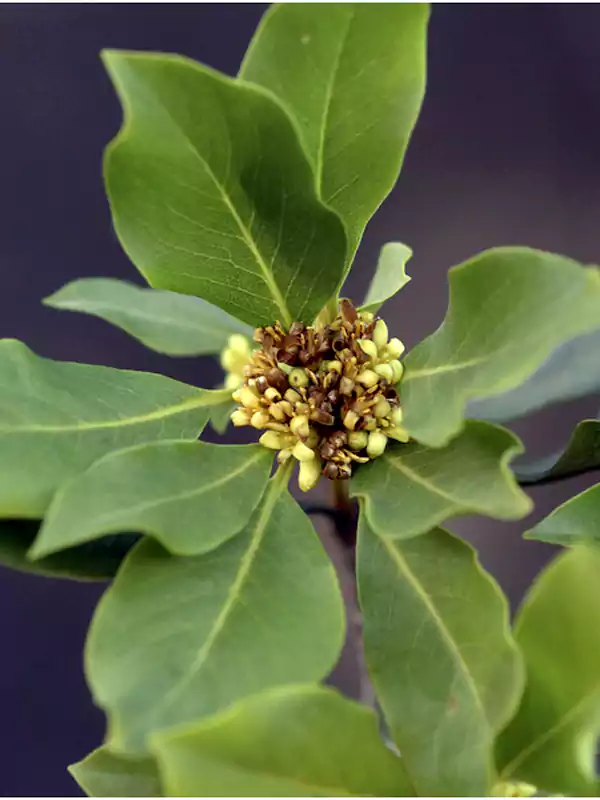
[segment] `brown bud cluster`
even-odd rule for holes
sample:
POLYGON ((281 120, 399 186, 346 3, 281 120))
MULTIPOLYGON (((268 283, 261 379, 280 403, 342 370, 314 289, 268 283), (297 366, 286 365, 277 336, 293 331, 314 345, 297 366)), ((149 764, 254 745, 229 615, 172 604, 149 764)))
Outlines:
POLYGON ((348 300, 341 300, 338 315, 331 323, 313 327, 294 322, 287 333, 279 323, 255 330, 254 339, 259 348, 252 352, 243 370, 244 384, 232 394, 240 406, 232 415, 234 426, 250 425, 265 432, 259 440, 263 445, 279 451, 278 458, 281 463, 292 456, 300 462, 300 487, 305 491, 316 484, 321 474, 329 479, 345 479, 351 477, 353 464, 363 463, 383 453, 389 436, 405 443, 409 437, 401 425, 402 416, 396 386, 402 375, 402 366, 398 359, 404 348, 398 339, 388 340, 387 325, 367 312, 358 312, 348 300))

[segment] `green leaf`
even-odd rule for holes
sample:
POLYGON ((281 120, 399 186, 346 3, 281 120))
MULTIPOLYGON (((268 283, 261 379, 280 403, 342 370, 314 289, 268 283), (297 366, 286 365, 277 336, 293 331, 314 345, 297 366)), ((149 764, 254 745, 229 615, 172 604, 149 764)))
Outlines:
POLYGON ((377 716, 373 711, 343 697, 333 690, 316 686, 287 686, 276 688, 245 700, 214 717, 154 736, 152 741, 168 796, 182 797, 211 796, 263 796, 384 796, 388 797, 413 796, 412 788, 403 769, 401 760, 386 747, 379 736, 377 716))
POLYGON ((506 724, 518 703, 523 684, 522 662, 509 634, 508 605, 498 586, 479 564, 474 549, 442 529, 403 542, 377 537, 361 512, 358 547, 358 578, 367 664, 388 725, 418 796, 486 796, 492 782, 492 749, 494 735, 506 724))
POLYGON ((416 443, 390 445, 382 456, 359 468, 351 484, 351 494, 362 498, 369 523, 379 535, 405 539, 424 533, 443 521, 456 516, 471 513, 483 514, 500 519, 519 519, 532 509, 532 502, 519 488, 507 465, 515 454, 522 451, 522 445, 512 432, 485 422, 468 421, 462 433, 443 448, 431 449, 416 443))
POLYGON ((231 415, 237 406, 236 401, 231 401, 215 408, 211 409, 210 420, 210 424, 217 434, 224 434, 229 425, 231 415))
POLYGON ((514 471, 519 481, 525 484, 533 484, 550 479, 571 476, 600 466, 600 420, 582 420, 576 427, 568 443, 563 452, 531 462, 522 464, 517 462, 514 467, 514 471))
POLYGON ((104 61, 125 109, 125 125, 105 153, 105 177, 116 229, 125 250, 152 286, 201 297, 253 326, 297 320, 311 322, 334 292, 344 273, 346 238, 341 219, 318 199, 311 170, 291 120, 273 96, 258 87, 240 83, 188 59, 172 55, 104 51, 104 61))
POLYGON ((140 445, 109 454, 67 483, 55 494, 38 537, 29 555, 34 560, 110 533, 134 531, 154 536, 169 552, 181 555, 196 555, 213 549, 242 529, 258 504, 270 474, 273 454, 260 445, 225 446, 200 442, 178 442, 167 441, 140 445))
POLYGON ((0 345, 0 516, 38 518, 43 515, 56 489, 67 480, 85 469, 106 453, 135 444, 161 439, 195 439, 201 432, 208 418, 210 406, 223 401, 227 393, 197 389, 159 375, 113 369, 107 367, 55 362, 38 357, 23 344, 13 340, 1 340, 0 345))
POLYGON ((498 764, 505 780, 525 780, 544 792, 581 796, 598 796, 595 763, 597 738, 600 731, 600 553, 592 548, 578 547, 558 555, 541 574, 519 611, 515 627, 515 636, 524 656, 527 668, 527 685, 519 711, 498 741, 498 764))
POLYGON ((412 257, 412 250, 405 245, 395 242, 391 242, 384 245, 381 250, 376 270, 370 285, 363 305, 360 310, 376 313, 382 305, 404 287, 412 279, 405 272, 406 263, 412 257))
POLYGON ((150 349, 172 356, 194 356, 219 353, 226 345, 230 334, 239 333, 252 339, 253 332, 251 328, 218 308, 199 298, 148 288, 141 288, 128 282, 106 278, 84 278, 68 284, 44 300, 45 304, 54 308, 87 313, 112 323, 139 340, 150 349))
POLYGON ((540 368, 521 385, 506 393, 469 403, 468 410, 469 416, 502 422, 522 417, 549 405, 579 398, 600 391, 600 329, 567 342, 556 349, 540 368))
POLYGON ((126 554, 137 541, 139 537, 133 534, 104 537, 96 541, 52 555, 34 562, 27 558, 27 554, 38 533, 41 522, 32 520, 11 520, 1 519, 0 524, 0 564, 19 571, 52 578, 65 578, 82 581, 105 580, 113 578, 126 554))
POLYGON ((105 746, 95 750, 82 760, 68 768, 72 776, 89 797, 163 797, 157 765, 152 758, 132 758, 114 753, 105 746))
POLYGON ((312 164, 320 197, 341 215, 349 234, 351 259, 369 219, 391 190, 397 179, 412 130, 417 119, 425 89, 426 39, 429 4, 327 3, 318 5, 281 3, 274 6, 265 14, 240 70, 241 77, 266 87, 278 96, 295 117, 312 164))
POLYGON ((262 502, 243 532, 210 554, 193 557, 171 556, 154 541, 145 540, 128 556, 115 581, 101 601, 92 624, 86 650, 87 673, 97 704, 109 714, 109 740, 116 749, 135 752, 144 750, 147 733, 216 712, 240 698, 281 683, 321 680, 334 665, 344 640, 343 606, 335 573, 309 521, 285 489, 286 472, 280 470, 269 485, 262 502))
POLYGON ((460 431, 467 400, 497 394, 515 387, 536 371, 552 351, 560 344, 597 327, 600 316, 600 274, 596 268, 585 268, 565 257, 521 247, 490 249, 450 271, 450 302, 447 316, 439 329, 415 348, 405 359, 406 372, 401 384, 402 400, 405 412, 404 425, 417 440, 434 447, 442 446, 460 431))
POLYGON ((530 530, 524 534, 524 538, 538 540, 560 545, 571 546, 579 544, 600 545, 600 483, 571 498, 552 511, 549 515, 530 530))

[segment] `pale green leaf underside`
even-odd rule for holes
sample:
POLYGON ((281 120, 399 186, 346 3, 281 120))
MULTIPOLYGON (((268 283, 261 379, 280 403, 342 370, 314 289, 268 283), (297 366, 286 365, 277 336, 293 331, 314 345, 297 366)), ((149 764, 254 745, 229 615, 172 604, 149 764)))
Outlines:
POLYGON ((518 519, 531 511, 531 501, 519 488, 508 466, 511 459, 523 449, 519 440, 507 430, 485 422, 467 421, 465 429, 444 448, 431 449, 414 442, 407 444, 392 444, 382 456, 359 468, 351 484, 351 494, 363 498, 368 522, 379 535, 405 539, 424 533, 445 520, 458 515, 477 513, 501 519, 518 519))
POLYGON ((470 398, 497 394, 515 387, 538 369, 551 352, 562 343, 597 327, 600 316, 600 277, 596 268, 585 268, 565 257, 526 248, 508 247, 486 251, 450 271, 450 304, 445 320, 439 329, 415 348, 405 359, 406 372, 401 385, 401 397, 405 412, 405 426, 416 439, 431 446, 442 446, 460 430, 467 402, 470 398))
POLYGON ((168 796, 254 796, 315 796, 334 797, 357 796, 414 796, 399 758, 383 744, 379 734, 377 717, 373 711, 343 697, 331 689, 314 686, 287 686, 273 689, 244 700, 213 718, 153 737, 153 749, 157 756, 168 796))
POLYGON ((211 406, 224 401, 225 393, 197 389, 160 375, 72 363, 54 362, 37 356, 16 340, 1 340, 0 345, 0 516, 38 518, 43 515, 56 489, 67 480, 90 466, 95 460, 112 451, 136 444, 161 439, 196 439, 206 423, 211 406))
POLYGON ((235 81, 188 59, 172 55, 107 51, 103 57, 125 109, 125 125, 106 151, 105 176, 116 229, 127 254, 153 287, 202 297, 252 326, 269 324, 278 319, 285 325, 296 319, 310 323, 336 289, 344 272, 346 237, 340 218, 317 198, 312 172, 291 120, 274 97, 258 87, 235 81))
POLYGON ((600 483, 571 498, 551 512, 548 516, 525 534, 525 538, 538 540, 566 546, 581 544, 600 545, 600 483))
POLYGON ((376 313, 382 305, 404 287, 411 279, 405 272, 406 263, 412 257, 412 250, 402 243, 394 242, 389 242, 382 247, 375 272, 361 310, 376 313))
POLYGON ((577 425, 564 450, 560 453, 531 462, 521 463, 517 462, 514 467, 515 474, 522 483, 533 484, 543 479, 574 475, 600 466, 600 420, 583 420, 577 425))
POLYGON ((120 328, 153 350, 172 356, 195 356, 218 353, 226 346, 229 336, 236 333, 252 338, 252 328, 200 298, 149 288, 142 288, 128 282, 107 278, 85 278, 71 282, 44 300, 45 304, 57 309, 81 312, 98 317, 120 328))
POLYGON ((280 683, 321 680, 335 664, 344 638, 343 605, 334 571, 307 517, 290 497, 280 472, 270 483, 261 504, 242 533, 209 554, 193 557, 171 556, 152 540, 145 540, 128 556, 116 579, 100 603, 91 627, 86 650, 87 675, 97 703, 109 715, 109 741, 118 749, 135 752, 144 751, 147 733, 214 713, 242 697, 280 683))
POLYGON ((36 559, 111 533, 134 531, 154 536, 169 552, 181 555, 196 555, 213 549, 242 529, 259 501, 271 472, 272 452, 259 445, 226 446, 197 442, 178 442, 167 441, 140 445, 112 453, 98 461, 59 490, 53 499, 30 557, 36 559))
POLYGON ((541 574, 519 612, 514 634, 524 655, 528 673, 526 690, 519 711, 500 738, 498 745, 498 765, 505 779, 524 780, 537 786, 543 792, 580 796, 597 796, 597 783, 595 766, 597 737, 600 732, 600 552, 593 548, 576 547, 557 556, 541 574))
POLYGON ((380 538, 371 530, 361 512, 358 548, 358 582, 363 618, 366 661, 388 725, 418 796, 486 796, 492 779, 492 739, 514 712, 523 686, 522 663, 509 634, 507 602, 492 578, 481 568, 471 547, 440 528, 406 542, 380 538))
POLYGON ((27 554, 37 535, 41 524, 39 520, 17 519, 0 519, 0 565, 19 571, 51 578, 61 578, 82 581, 112 580, 127 553, 139 538, 133 534, 114 536, 108 536, 96 541, 46 557, 34 562, 28 559, 27 554))
POLYGON ((556 349, 540 368, 521 385, 507 393, 471 402, 468 407, 469 416, 503 422, 525 416, 548 405, 575 399, 600 391, 600 329, 567 342, 556 349))
POLYGON ((157 765, 151 757, 133 758, 117 755, 104 746, 95 750, 81 761, 68 767, 69 771, 81 788, 91 797, 163 797, 157 765))
POLYGON ((294 4, 282 3, 274 6, 265 14, 240 70, 241 77, 266 87, 279 97, 294 116, 315 172, 317 185, 321 198, 339 213, 346 225, 350 240, 349 261, 356 249, 368 220, 391 190, 398 176, 411 133, 418 116, 425 89, 426 38, 429 9, 427 4, 374 3, 294 4))

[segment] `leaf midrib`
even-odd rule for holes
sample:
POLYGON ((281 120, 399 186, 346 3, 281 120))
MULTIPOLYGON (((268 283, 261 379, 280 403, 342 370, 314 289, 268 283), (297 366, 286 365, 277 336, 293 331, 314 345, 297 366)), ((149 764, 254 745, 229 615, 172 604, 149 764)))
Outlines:
MULTIPOLYGON (((248 249, 254 258, 259 268, 261 276, 282 316, 282 322, 288 327, 293 320, 284 297, 277 284, 271 269, 264 260, 260 251, 249 230, 241 218, 227 190, 217 178, 211 167, 199 151, 184 129, 180 125, 167 106, 163 104, 150 87, 148 87, 158 103, 181 135, 184 141, 192 153, 200 162, 209 177, 213 182, 219 193, 223 202, 229 211, 239 229, 248 249)), ((259 92, 253 87, 253 91, 259 92)))
POLYGON ((116 516, 136 514, 164 504, 165 505, 204 494, 228 483, 252 467, 256 462, 265 457, 266 450, 261 447, 250 459, 245 461, 238 467, 215 480, 199 486, 174 494, 157 498, 137 505, 123 508, 96 518, 97 522, 94 527, 104 524, 100 521, 105 520, 110 524, 111 518, 116 516))
POLYGON ((445 622, 435 607, 427 593, 423 588, 419 580, 409 566, 407 561, 398 548, 398 544, 383 537, 377 537, 379 542, 383 545, 389 556, 402 575, 404 575, 430 615, 453 656, 458 667, 464 678, 465 682, 473 697, 476 706, 489 729, 491 729, 477 686, 469 668, 459 648, 445 622))
POLYGON ((453 505, 461 505, 463 501, 439 488, 439 487, 406 465, 399 456, 394 457, 388 454, 385 458, 389 461, 393 468, 401 472, 410 480, 422 486, 428 491, 438 495, 449 502, 453 505))
POLYGON ((329 121, 329 117, 331 109, 333 93, 336 82, 343 53, 350 29, 355 17, 355 10, 353 8, 349 10, 349 15, 346 22, 346 27, 344 32, 340 39, 340 44, 333 63, 330 78, 327 85, 326 90, 319 134, 319 139, 316 157, 316 166, 315 171, 316 183, 319 196, 322 197, 324 164, 324 156, 325 142, 329 121))
POLYGON ((29 433, 71 433, 75 431, 82 431, 101 430, 107 428, 119 428, 131 425, 140 425, 180 414, 195 408, 201 408, 220 405, 225 402, 225 393, 219 389, 198 389, 203 393, 198 397, 190 397, 180 403, 176 403, 171 406, 163 406, 147 413, 118 419, 84 421, 80 420, 67 425, 0 425, 0 434, 29 433), (220 394, 221 398, 217 400, 215 396, 220 394))
POLYGON ((59 301, 48 305, 58 309, 65 310, 85 311, 90 314, 97 315, 103 314, 107 319, 109 314, 115 316, 120 316, 137 321, 147 321, 155 325, 173 327, 202 334, 208 332, 213 333, 216 326, 201 326, 202 318, 198 317, 197 321, 192 321, 176 317, 165 315, 158 318, 150 313, 145 312, 138 308, 132 308, 120 307, 105 301, 74 299, 76 300, 59 301))
POLYGON ((44 425, 38 424, 14 426, 0 426, 0 434, 47 433, 68 433, 129 426, 148 423, 173 416, 197 408, 216 406, 226 401, 226 393, 222 390, 199 390, 201 393, 199 397, 191 397, 177 404, 160 408, 144 414, 112 420, 90 421, 77 421, 71 424, 55 425, 44 425))
POLYGON ((247 549, 240 561, 239 567, 222 607, 195 658, 184 676, 163 697, 161 702, 150 710, 153 718, 159 716, 200 672, 207 660, 215 644, 225 627, 227 621, 237 604, 261 544, 274 507, 286 487, 289 467, 280 467, 267 489, 263 506, 258 518, 247 549))
POLYGON ((463 362, 444 364, 436 367, 417 369, 411 370, 408 365, 406 374, 402 379, 402 384, 411 380, 424 378, 443 373, 449 373, 475 366, 488 360, 497 354, 493 353, 483 356, 473 358, 463 362))
POLYGON ((589 692, 584 695, 581 699, 564 714, 560 717, 558 721, 540 735, 534 738, 527 747, 522 750, 502 769, 500 777, 511 777, 515 771, 531 754, 535 752, 575 718, 590 700, 597 698, 600 691, 600 680, 597 685, 589 692))

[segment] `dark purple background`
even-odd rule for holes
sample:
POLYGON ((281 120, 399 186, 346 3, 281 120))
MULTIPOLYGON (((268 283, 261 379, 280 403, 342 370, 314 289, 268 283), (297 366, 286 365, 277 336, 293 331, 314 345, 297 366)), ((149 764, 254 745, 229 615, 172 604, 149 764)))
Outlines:
MULTIPOLYGON (((499 244, 524 244, 562 252, 584 261, 599 260, 600 165, 598 160, 600 119, 600 7, 596 5, 449 5, 434 8, 430 38, 429 91, 400 184, 367 231, 348 291, 360 299, 381 244, 390 239, 405 241, 416 251, 409 270, 414 280, 385 313, 395 332, 411 345, 439 323, 446 306, 445 269, 480 249, 499 244)), ((13 5, 0 5, 0 266, 2 282, 0 336, 22 338, 38 353, 56 358, 159 371, 202 386, 212 386, 220 372, 210 360, 166 360, 101 321, 43 308, 39 300, 72 278, 95 275, 138 279, 112 232, 101 180, 101 152, 120 124, 120 110, 97 54, 104 47, 180 52, 234 75, 264 5, 13 5)), ((81 652, 84 634, 101 587, 33 578, 0 569, 0 795, 77 795, 77 790, 64 768, 101 742, 103 717, 92 705, 82 677, 81 652)), ((519 539, 527 523, 509 525, 474 519, 453 526, 477 543, 485 561, 515 602, 551 550, 519 539)), ((536 452, 548 451, 565 437, 574 419, 597 408, 597 399, 553 410, 517 427, 536 452)), ((537 518, 589 479, 536 491, 537 518)), ((351 689, 352 675, 342 678, 351 689)))

